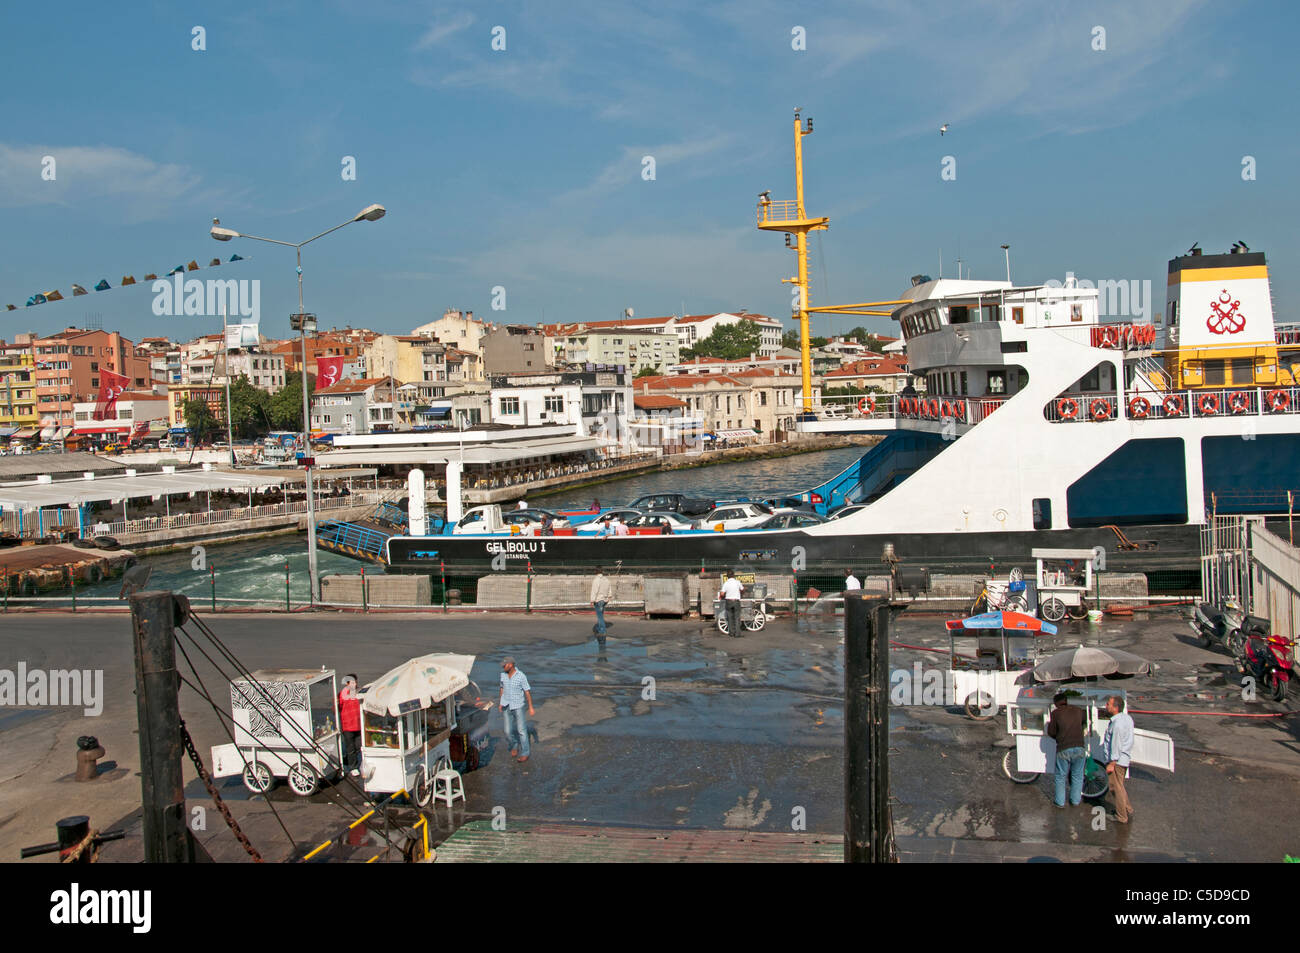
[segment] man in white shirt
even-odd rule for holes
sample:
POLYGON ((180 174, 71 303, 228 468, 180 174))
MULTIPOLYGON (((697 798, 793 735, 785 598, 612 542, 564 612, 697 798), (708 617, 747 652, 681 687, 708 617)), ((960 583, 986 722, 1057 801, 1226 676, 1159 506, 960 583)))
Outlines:
POLYGON ((605 635, 607 627, 604 617, 604 610, 612 596, 612 586, 608 577, 604 575, 603 568, 598 568, 591 587, 590 600, 596 612, 596 623, 593 630, 599 644, 603 648, 605 644, 605 635))
POLYGON ((845 592, 861 590, 861 584, 851 569, 845 569, 845 592))
POLYGON ((722 601, 728 633, 732 637, 741 637, 743 631, 740 618, 741 612, 741 599, 743 592, 743 585, 736 579, 734 571, 729 570, 726 579, 719 593, 719 597, 722 601))
POLYGON ((517 509, 522 510, 527 509, 527 504, 524 499, 520 499, 517 504, 517 509))

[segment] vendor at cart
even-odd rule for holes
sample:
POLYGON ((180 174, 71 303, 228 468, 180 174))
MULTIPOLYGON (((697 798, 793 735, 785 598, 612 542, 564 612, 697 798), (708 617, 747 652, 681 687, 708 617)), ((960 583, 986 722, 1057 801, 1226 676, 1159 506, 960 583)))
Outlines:
POLYGON ((339 720, 344 742, 343 759, 343 767, 351 775, 359 774, 360 762, 361 730, 360 698, 357 688, 357 675, 350 674, 345 677, 343 687, 338 696, 339 720))

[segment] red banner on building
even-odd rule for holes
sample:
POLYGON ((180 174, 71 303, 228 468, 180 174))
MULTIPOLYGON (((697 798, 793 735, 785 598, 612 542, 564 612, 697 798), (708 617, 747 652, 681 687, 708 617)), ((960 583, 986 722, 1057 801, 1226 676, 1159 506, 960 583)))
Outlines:
POLYGON ((124 393, 129 382, 129 378, 111 371, 104 370, 100 371, 100 384, 93 419, 98 420, 112 419, 116 417, 116 404, 119 396, 124 393))
POLYGON ((343 366, 345 359, 342 355, 333 357, 321 357, 316 360, 317 374, 315 386, 318 390, 340 382, 342 378, 343 366))

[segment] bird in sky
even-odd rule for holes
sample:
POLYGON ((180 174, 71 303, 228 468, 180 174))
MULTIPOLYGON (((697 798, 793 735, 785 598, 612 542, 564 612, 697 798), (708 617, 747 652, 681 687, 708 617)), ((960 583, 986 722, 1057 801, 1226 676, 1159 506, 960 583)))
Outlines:
POLYGON ((942 137, 949 129, 949 124, 945 123, 940 126, 940 133, 942 137))

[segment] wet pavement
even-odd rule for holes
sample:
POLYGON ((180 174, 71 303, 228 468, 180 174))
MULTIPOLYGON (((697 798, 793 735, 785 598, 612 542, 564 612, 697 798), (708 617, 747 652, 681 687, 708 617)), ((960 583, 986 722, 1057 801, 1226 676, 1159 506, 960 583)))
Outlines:
MULTIPOLYGON (((466 803, 429 812, 435 842, 466 820, 500 819, 516 827, 545 822, 731 831, 841 833, 843 821, 842 616, 774 620, 765 631, 730 640, 698 620, 668 621, 617 615, 603 652, 590 636, 590 615, 487 615, 454 616, 353 615, 216 618, 212 627, 249 668, 325 665, 369 679, 412 656, 433 651, 476 652, 475 679, 494 702, 500 657, 512 653, 532 683, 536 710, 532 758, 518 765, 504 748, 500 715, 492 712, 492 744, 482 767, 465 775, 466 803)), ((1066 623, 1059 635, 1043 639, 1044 654, 1084 642, 1125 647, 1159 664, 1155 677, 1121 680, 1133 709, 1198 714, 1135 714, 1137 724, 1175 737, 1177 772, 1135 769, 1128 785, 1137 813, 1127 828, 1089 805, 1060 811, 1052 805, 1050 775, 1028 785, 1013 784, 1000 769, 1007 737, 1004 718, 975 722, 953 707, 901 707, 891 710, 891 779, 895 830, 904 861, 1183 860, 1277 860, 1292 847, 1275 834, 1293 828, 1300 812, 1293 795, 1300 768, 1296 718, 1233 718, 1284 711, 1290 706, 1242 700, 1227 657, 1196 645, 1179 613, 1169 610, 1099 624, 1066 623)), ((125 617, 11 616, 4 620, 4 666, 103 668, 106 694, 103 715, 89 719, 79 711, 0 709, 0 735, 8 755, 0 775, 0 856, 15 859, 18 845, 48 840, 55 818, 85 812, 99 828, 132 813, 140 797, 129 625, 125 617), (91 785, 71 782, 76 736, 97 734, 113 766, 91 785)), ((338 805, 347 789, 330 789, 303 801, 279 785, 267 798, 249 795, 237 779, 225 779, 220 790, 267 858, 288 857, 294 850, 269 809, 273 805, 302 846, 333 835, 354 816, 338 805)), ((895 619, 891 637, 905 645, 944 649, 943 654, 896 648, 890 668, 946 667, 945 616, 904 613, 895 619)), ((207 807, 207 841, 219 860, 244 859, 187 763, 189 804, 207 807)), ((227 740, 207 703, 185 688, 181 708, 200 752, 227 740)), ((200 675, 219 703, 228 706, 228 688, 201 662, 200 675)), ((129 859, 139 850, 138 837, 105 848, 105 859, 129 859)), ((368 844, 347 852, 365 860, 368 844)))

